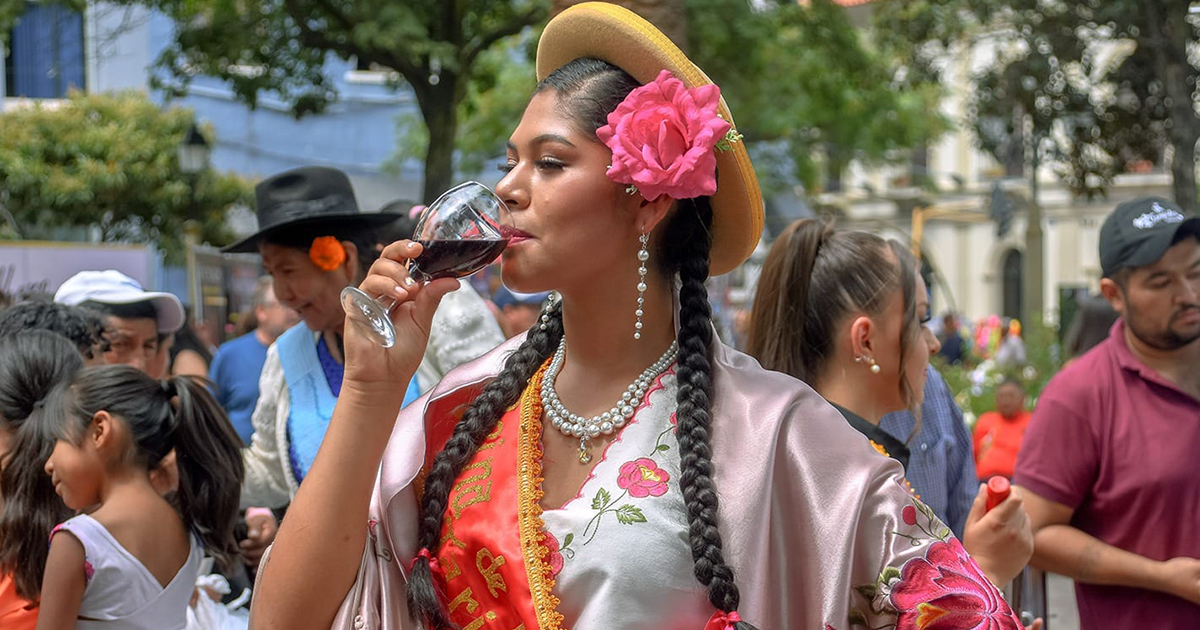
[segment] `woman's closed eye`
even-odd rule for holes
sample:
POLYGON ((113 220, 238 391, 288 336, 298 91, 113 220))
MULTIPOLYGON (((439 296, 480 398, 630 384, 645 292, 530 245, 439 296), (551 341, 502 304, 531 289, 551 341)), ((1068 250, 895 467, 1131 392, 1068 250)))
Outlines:
MULTIPOLYGON (((564 162, 556 158, 547 157, 539 159, 534 162, 535 167, 544 171, 553 171, 560 170, 566 166, 564 162)), ((498 170, 507 174, 516 168, 517 164, 516 160, 510 160, 497 165, 498 170)))

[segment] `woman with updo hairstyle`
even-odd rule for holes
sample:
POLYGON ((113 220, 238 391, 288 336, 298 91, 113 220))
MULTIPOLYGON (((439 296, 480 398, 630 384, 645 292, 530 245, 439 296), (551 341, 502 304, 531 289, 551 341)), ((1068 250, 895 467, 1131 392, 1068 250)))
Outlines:
MULTIPOLYGON (((903 244, 861 231, 839 230, 819 219, 804 219, 789 225, 774 242, 764 262, 752 310, 747 351, 766 368, 789 374, 809 384, 838 410, 850 426, 865 436, 874 449, 908 467, 910 439, 920 432, 920 412, 930 358, 941 346, 926 324, 931 316, 928 292, 913 255, 903 244), (879 425, 884 414, 907 409, 918 418, 912 435, 892 436, 879 425)), ((964 546, 992 581, 1004 585, 1021 572, 1032 553, 1032 531, 1020 498, 1014 494, 990 512, 986 511, 987 494, 980 486, 963 530, 964 546)))
POLYGON ((261 570, 250 627, 553 629, 564 628, 825 629, 912 627, 931 606, 953 607, 953 618, 1014 628, 1019 624, 996 590, 948 531, 905 490, 900 465, 878 455, 821 397, 792 377, 764 369, 715 338, 705 280, 741 265, 759 242, 764 218, 762 198, 748 155, 718 88, 652 25, 615 4, 591 2, 571 6, 551 20, 540 37, 537 60, 538 85, 509 141, 497 193, 509 207, 502 224, 510 242, 501 259, 504 285, 519 292, 556 291, 533 329, 447 376, 432 391, 400 412, 396 387, 416 370, 429 320, 453 279, 416 284, 403 266, 422 249, 407 240, 388 245, 359 288, 400 301, 391 314, 404 342, 385 350, 348 325, 346 380, 324 444, 261 570), (956 575, 952 605, 936 580, 941 573, 956 575))

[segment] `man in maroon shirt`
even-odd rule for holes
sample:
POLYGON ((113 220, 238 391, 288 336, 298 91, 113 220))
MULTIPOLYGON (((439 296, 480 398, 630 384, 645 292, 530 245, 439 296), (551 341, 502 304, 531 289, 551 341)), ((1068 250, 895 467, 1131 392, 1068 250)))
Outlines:
POLYGON ((1103 275, 1101 291, 1121 317, 1112 328, 1109 338, 1055 376, 1039 399, 1018 458, 1015 474, 1035 529, 1034 566, 1074 578, 1083 630, 1200 629, 1200 219, 1186 217, 1176 204, 1153 197, 1120 204, 1101 228, 1100 253, 1103 275))

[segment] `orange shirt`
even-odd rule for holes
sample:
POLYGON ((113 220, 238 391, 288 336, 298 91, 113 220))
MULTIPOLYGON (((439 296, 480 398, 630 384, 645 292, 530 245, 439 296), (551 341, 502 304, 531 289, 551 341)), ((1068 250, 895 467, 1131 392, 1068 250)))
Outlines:
POLYGON ((999 412, 993 411, 982 414, 975 425, 973 438, 977 477, 982 480, 998 475, 1011 479, 1024 433, 1031 417, 1030 412, 1022 410, 1015 418, 1006 419, 999 412))
POLYGON ((4 630, 34 630, 37 622, 37 608, 28 601, 19 597, 15 590, 15 583, 10 575, 0 575, 0 627, 4 630))

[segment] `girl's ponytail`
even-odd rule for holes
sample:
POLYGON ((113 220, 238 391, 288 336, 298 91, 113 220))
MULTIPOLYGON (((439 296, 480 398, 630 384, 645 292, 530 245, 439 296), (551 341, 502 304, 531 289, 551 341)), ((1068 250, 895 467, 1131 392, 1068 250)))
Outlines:
POLYGON ((244 470, 240 447, 241 441, 221 407, 202 383, 193 377, 177 376, 161 382, 162 396, 168 400, 175 398, 173 440, 179 479, 175 502, 184 522, 200 539, 208 554, 227 567, 231 565, 238 552, 234 531, 239 505, 240 490, 244 475, 244 470))
POLYGON ((45 441, 65 440, 78 445, 96 413, 104 410, 127 425, 133 445, 127 455, 129 464, 151 471, 170 462, 170 454, 174 452, 178 478, 177 490, 168 495, 186 527, 199 538, 206 551, 225 566, 229 566, 237 552, 234 531, 244 470, 240 449, 241 442, 225 414, 201 380, 194 377, 174 377, 167 381, 159 381, 130 366, 111 365, 83 369, 71 385, 52 398, 42 428, 45 441))

